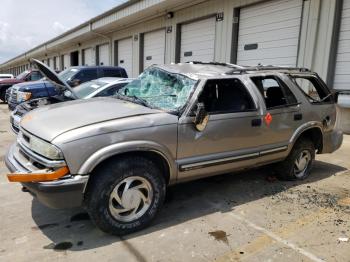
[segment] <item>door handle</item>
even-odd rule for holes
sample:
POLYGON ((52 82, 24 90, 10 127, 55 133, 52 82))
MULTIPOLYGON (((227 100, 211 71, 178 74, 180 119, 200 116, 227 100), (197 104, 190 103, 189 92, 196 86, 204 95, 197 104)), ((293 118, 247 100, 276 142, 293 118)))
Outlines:
POLYGON ((261 126, 262 122, 262 121, 259 117, 258 119, 254 119, 251 121, 251 125, 254 127, 259 126, 261 126))
POLYGON ((297 121, 302 120, 302 114, 300 113, 296 114, 294 114, 294 120, 297 121))

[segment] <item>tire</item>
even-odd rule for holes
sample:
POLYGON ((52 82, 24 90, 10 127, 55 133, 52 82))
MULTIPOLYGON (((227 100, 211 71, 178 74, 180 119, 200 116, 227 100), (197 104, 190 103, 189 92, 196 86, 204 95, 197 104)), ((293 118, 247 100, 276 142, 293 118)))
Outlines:
POLYGON ((5 98, 6 94, 6 90, 0 90, 0 100, 3 102, 7 102, 5 101, 6 99, 5 98))
POLYGON ((276 170, 279 178, 283 180, 302 180, 308 177, 310 174, 315 157, 315 149, 314 145, 310 140, 306 139, 301 139, 297 141, 287 158, 276 166, 276 170))
POLYGON ((165 198, 166 190, 166 185, 164 177, 161 173, 159 168, 151 161, 145 158, 139 157, 124 157, 117 159, 113 159, 102 166, 92 175, 92 179, 89 183, 85 197, 85 206, 90 216, 93 223, 104 232, 120 236, 141 230, 149 225, 161 208, 165 198), (130 208, 131 207, 136 207, 125 212, 119 212, 130 208), (128 187, 128 190, 124 190, 128 187))

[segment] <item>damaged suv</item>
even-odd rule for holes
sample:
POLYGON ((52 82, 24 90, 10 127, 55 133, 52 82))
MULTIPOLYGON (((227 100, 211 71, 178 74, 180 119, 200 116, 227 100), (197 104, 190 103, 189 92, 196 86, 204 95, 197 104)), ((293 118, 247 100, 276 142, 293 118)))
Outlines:
MULTIPOLYGON (((330 153, 338 149, 342 142, 342 132, 334 129, 336 117, 335 98, 317 74, 305 69, 264 66, 244 67, 228 64, 193 62, 189 63, 166 65, 154 65, 145 70, 138 78, 121 89, 117 96, 74 101, 41 107, 25 115, 20 124, 20 130, 17 141, 10 149, 6 157, 6 165, 12 173, 8 174, 9 181, 21 183, 45 205, 56 208, 84 206, 95 224, 103 231, 118 235, 124 235, 141 229, 149 225, 160 209, 165 197, 167 186, 186 181, 273 163, 281 178, 290 180, 303 179, 309 175, 316 153, 330 153)), ((42 73, 49 70, 41 68, 42 73)))

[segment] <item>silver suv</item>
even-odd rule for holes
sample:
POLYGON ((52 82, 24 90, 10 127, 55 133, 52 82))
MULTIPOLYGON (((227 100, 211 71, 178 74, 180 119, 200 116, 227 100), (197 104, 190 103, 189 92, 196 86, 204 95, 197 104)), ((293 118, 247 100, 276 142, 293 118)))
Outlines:
MULTIPOLYGON (((7 175, 10 181, 20 182, 42 202, 48 206, 58 208, 84 206, 95 224, 103 231, 118 235, 127 234, 144 228, 152 221, 161 207, 165 197, 167 186, 186 181, 254 167, 272 164, 282 179, 292 180, 303 179, 309 175, 316 153, 330 153, 339 148, 342 142, 342 131, 333 130, 336 118, 335 97, 317 74, 306 69, 265 66, 245 67, 228 64, 191 62, 180 64, 150 66, 135 80, 121 89, 116 97, 79 100, 41 107, 25 115, 20 124, 20 130, 17 141, 10 149, 6 158, 6 165, 12 173, 7 175)), ((50 78, 49 69, 38 63, 39 69, 50 78)), ((57 78, 51 77, 59 85, 65 84, 57 78)))

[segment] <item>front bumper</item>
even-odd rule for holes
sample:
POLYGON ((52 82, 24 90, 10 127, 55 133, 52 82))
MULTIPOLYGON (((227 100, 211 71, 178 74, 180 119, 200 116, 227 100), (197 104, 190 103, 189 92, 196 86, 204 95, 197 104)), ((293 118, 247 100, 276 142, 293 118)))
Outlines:
MULTIPOLYGON (((82 205, 83 200, 83 196, 84 190, 88 180, 88 176, 68 176, 68 178, 63 178, 58 180, 46 182, 38 182, 20 183, 28 189, 33 196, 37 197, 40 202, 49 207, 54 208, 67 208, 78 207, 82 205)), ((13 144, 9 150, 5 158, 5 163, 10 172, 15 173, 25 173, 25 172, 29 173, 32 171, 25 168, 25 164, 19 162, 15 157, 16 148, 16 144, 13 144)))

